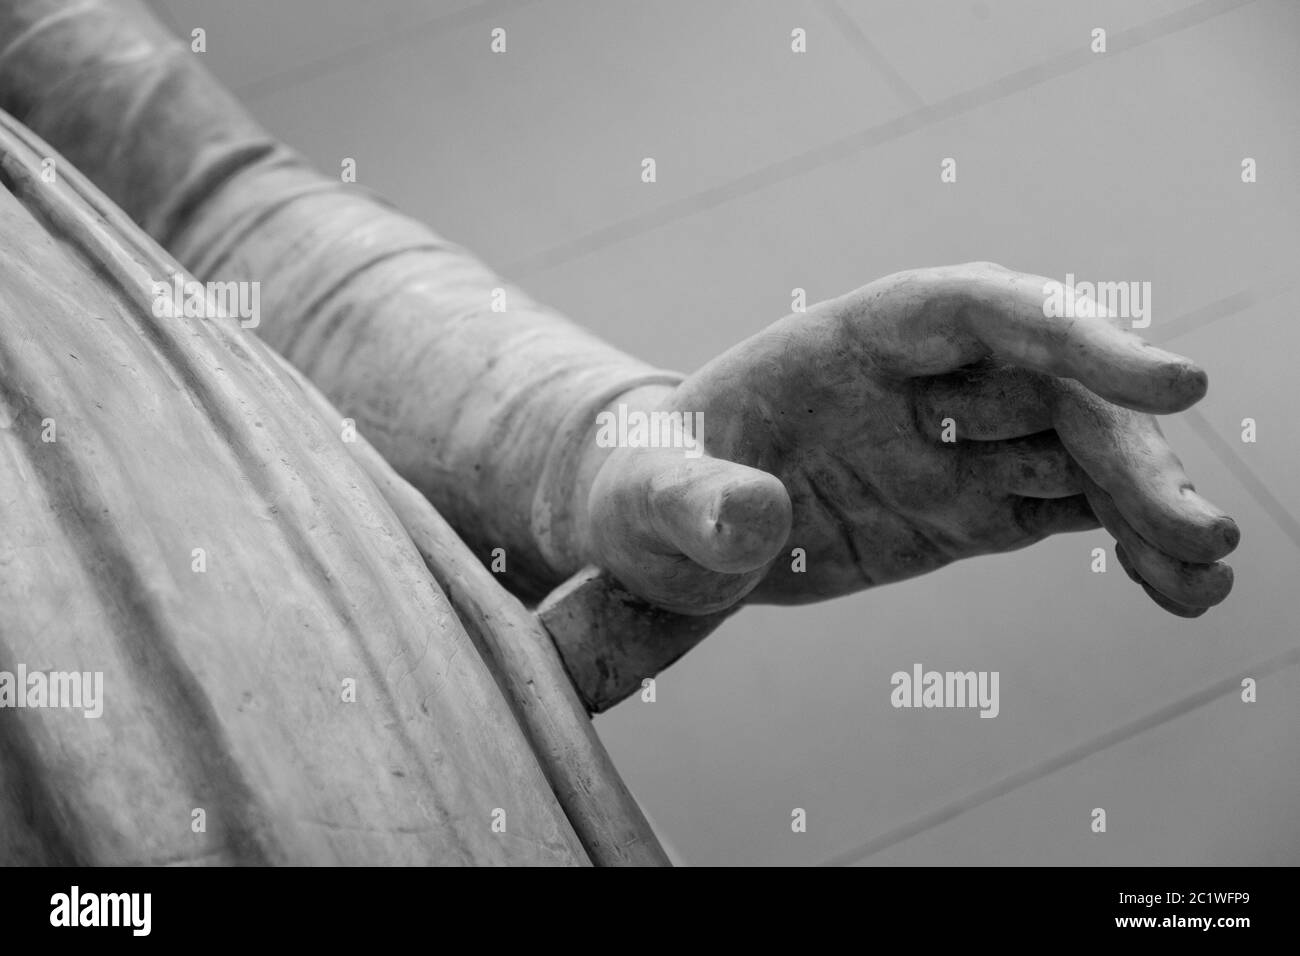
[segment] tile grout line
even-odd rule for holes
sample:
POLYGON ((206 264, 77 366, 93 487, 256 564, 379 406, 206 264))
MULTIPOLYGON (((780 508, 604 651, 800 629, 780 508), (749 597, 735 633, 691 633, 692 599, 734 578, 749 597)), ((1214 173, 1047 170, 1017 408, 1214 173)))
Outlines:
POLYGON ((1116 728, 1034 765, 1004 777, 846 851, 837 854, 819 864, 823 866, 847 866, 945 823, 969 811, 1096 754, 1209 704, 1239 688, 1241 679, 1248 677, 1257 679, 1275 674, 1300 663, 1300 648, 1292 648, 1238 673, 1176 700, 1160 709, 1116 728))
POLYGON ((268 96, 304 82, 324 76, 355 65, 358 61, 372 58, 400 45, 476 23, 491 15, 512 12, 533 3, 538 0, 484 0, 472 6, 404 27, 397 31, 318 58, 249 83, 231 87, 233 93, 244 103, 268 96))
POLYGON ((1223 318, 1230 317, 1256 305, 1262 304, 1294 289, 1296 284, 1294 277, 1275 274, 1248 289, 1243 289, 1205 304, 1189 312, 1183 313, 1168 323, 1153 329, 1147 338, 1153 344, 1165 343, 1181 336, 1206 327, 1223 318))
MULTIPOLYGON (((1183 413, 1190 428, 1260 507, 1268 514, 1295 545, 1300 549, 1300 523, 1287 507, 1272 494, 1267 485, 1221 435, 1199 409, 1191 408, 1183 413)), ((1278 297, 1292 290, 1294 282, 1275 277, 1260 288, 1239 291, 1180 316, 1164 327, 1162 334, 1151 337, 1157 342, 1165 342, 1205 327, 1223 318, 1238 314, 1246 309, 1278 297)))
POLYGON ((1252 498, 1259 504, 1296 546, 1300 548, 1300 523, 1279 500, 1275 498, 1264 483, 1250 468, 1246 463, 1218 433, 1198 409, 1188 409, 1184 414, 1189 425, 1201 440, 1238 481, 1252 498))
POLYGON ((165 4, 164 0, 143 0, 143 4, 150 13, 155 17, 169 30, 177 36, 181 37, 181 27, 165 4))
POLYGON ((832 21, 846 39, 858 49, 869 66, 883 77, 899 99, 912 111, 925 108, 926 102, 867 36, 858 23, 846 13, 836 0, 818 0, 826 17, 832 21))
MULTIPOLYGON (((1069 74, 1090 65, 1097 56, 1086 47, 1044 63, 1036 64, 980 86, 770 164, 732 180, 547 248, 509 264, 501 271, 517 280, 584 256, 833 163, 1040 84, 1069 74)), ((1109 55, 1120 54, 1247 5, 1256 0, 1204 0, 1196 5, 1111 35, 1109 55)))

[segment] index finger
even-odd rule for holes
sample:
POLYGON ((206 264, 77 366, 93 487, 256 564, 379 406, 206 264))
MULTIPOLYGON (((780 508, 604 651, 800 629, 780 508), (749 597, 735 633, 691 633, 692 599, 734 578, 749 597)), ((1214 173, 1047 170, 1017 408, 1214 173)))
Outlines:
POLYGON ((905 298, 901 304, 921 337, 947 339, 962 365, 988 356, 1052 376, 1075 379, 1096 394, 1112 402, 1139 411, 1162 414, 1180 411, 1196 403, 1206 393, 1207 375, 1189 359, 1151 345, 1116 324, 1120 320, 1092 298, 1064 299, 1069 308, 1057 309, 1065 288, 1058 280, 1007 270, 991 264, 975 264, 899 275, 897 292, 905 298))

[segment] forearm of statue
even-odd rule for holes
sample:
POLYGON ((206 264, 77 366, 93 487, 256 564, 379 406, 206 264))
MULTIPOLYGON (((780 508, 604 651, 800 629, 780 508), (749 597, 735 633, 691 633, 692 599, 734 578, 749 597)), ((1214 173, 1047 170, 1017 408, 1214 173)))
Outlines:
POLYGON ((198 63, 196 56, 138 5, 128 2, 73 3, 62 0, 16 0, 0 7, 0 104, 55 146, 202 281, 259 281, 259 334, 317 384, 398 471, 429 497, 482 558, 506 570, 501 579, 525 595, 539 596, 592 559, 576 530, 601 452, 593 440, 597 412, 617 402, 656 404, 682 376, 649 367, 598 340, 501 279, 473 256, 354 185, 320 175, 262 130, 198 63))
POLYGON ((927 573, 956 560, 1028 546, 1052 534, 1106 527, 1126 572, 1162 609, 1191 618, 1227 598, 1233 573, 1222 560, 1240 540, 1235 522, 1197 493, 1152 416, 1186 410, 1207 392, 1207 375, 1189 360, 1148 345, 1095 300, 1067 315, 1051 305, 1062 283, 983 262, 897 272, 774 323, 725 351, 684 380, 631 359, 527 298, 465 252, 350 185, 318 175, 260 130, 161 26, 104 0, 13 0, 0 6, 0 102, 62 150, 202 279, 261 279, 261 333, 317 384, 404 476, 429 497, 485 560, 500 547, 516 591, 537 594, 588 562, 608 570, 633 593, 669 611, 708 616, 747 599, 789 604, 819 600, 927 573), (694 427, 679 443, 597 442, 597 414, 619 404, 671 414, 694 427))

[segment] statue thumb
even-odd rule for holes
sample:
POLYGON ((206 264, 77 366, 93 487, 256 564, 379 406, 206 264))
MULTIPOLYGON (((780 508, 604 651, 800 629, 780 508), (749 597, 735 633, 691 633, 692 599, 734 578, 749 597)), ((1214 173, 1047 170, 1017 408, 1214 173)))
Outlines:
POLYGON ((670 544, 704 568, 723 573, 740 574, 761 569, 781 552, 791 531, 792 507, 788 493, 780 480, 767 472, 708 456, 680 461, 659 474, 650 482, 650 517, 655 530, 670 544))

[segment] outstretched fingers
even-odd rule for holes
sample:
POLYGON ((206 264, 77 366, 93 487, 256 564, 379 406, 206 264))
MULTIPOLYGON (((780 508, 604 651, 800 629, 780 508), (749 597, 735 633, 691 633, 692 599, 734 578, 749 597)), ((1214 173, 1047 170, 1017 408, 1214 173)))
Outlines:
POLYGON ((1103 402, 1075 383, 1065 382, 1055 405, 1055 425, 1061 440, 1087 476, 1113 500, 1118 514, 1146 541, 1169 557, 1190 563, 1207 564, 1220 560, 1235 548, 1241 535, 1234 521, 1196 491, 1153 418, 1103 402))
POLYGON ((1089 502, 1104 526, 1117 540, 1116 554, 1129 577, 1143 585, 1154 599, 1157 593, 1166 600, 1156 602, 1172 613, 1192 617, 1221 602, 1228 596, 1233 584, 1233 573, 1229 566, 1221 562, 1202 563, 1186 562, 1170 556, 1147 541, 1126 521, 1112 498, 1098 486, 1090 482, 1086 492, 1089 502))

